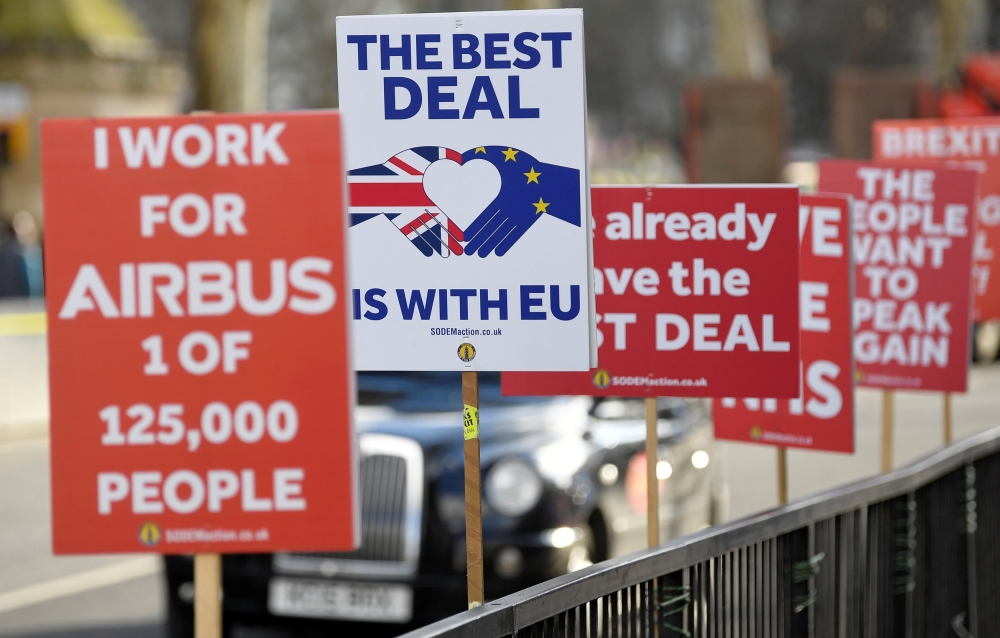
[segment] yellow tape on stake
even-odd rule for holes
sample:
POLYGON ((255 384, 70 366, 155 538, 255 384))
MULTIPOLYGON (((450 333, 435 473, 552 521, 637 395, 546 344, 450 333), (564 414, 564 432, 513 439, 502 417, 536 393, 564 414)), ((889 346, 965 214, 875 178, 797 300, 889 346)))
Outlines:
POLYGON ((478 426, 479 426, 478 409, 470 405, 466 404, 464 406, 463 418, 464 426, 464 436, 465 440, 478 439, 479 435, 478 426))

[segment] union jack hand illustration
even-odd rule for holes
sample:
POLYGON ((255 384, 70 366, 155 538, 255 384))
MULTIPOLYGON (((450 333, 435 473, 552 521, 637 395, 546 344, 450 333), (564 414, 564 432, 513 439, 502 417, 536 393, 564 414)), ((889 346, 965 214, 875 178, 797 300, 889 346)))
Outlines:
POLYGON ((405 150, 383 163, 352 170, 348 173, 351 227, 384 214, 424 256, 474 254, 483 257, 493 254, 501 258, 544 213, 579 227, 582 222, 579 170, 540 162, 526 152, 511 147, 479 146, 462 153, 442 147, 424 146, 405 150), (496 168, 500 178, 500 192, 466 228, 462 228, 430 200, 423 187, 423 177, 430 165, 441 160, 462 164, 483 160, 496 168))
POLYGON ((423 146, 405 150, 383 163, 348 171, 351 227, 384 214, 420 252, 429 257, 436 254, 447 258, 451 253, 462 255, 464 235, 462 229, 437 208, 424 192, 423 183, 424 173, 431 163, 443 159, 462 162, 461 153, 442 147, 423 146))

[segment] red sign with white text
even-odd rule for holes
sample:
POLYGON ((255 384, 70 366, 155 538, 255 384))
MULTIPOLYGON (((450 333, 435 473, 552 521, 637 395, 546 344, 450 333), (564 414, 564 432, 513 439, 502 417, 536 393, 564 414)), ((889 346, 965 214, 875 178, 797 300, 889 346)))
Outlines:
POLYGON ((43 121, 41 133, 46 226, 46 279, 49 326, 53 540, 55 553, 130 552, 183 553, 353 549, 357 542, 356 453, 352 427, 353 383, 349 359, 344 255, 345 199, 339 114, 328 113, 43 121))
POLYGON ((977 117, 940 120, 896 120, 876 121, 873 126, 873 155, 876 160, 887 161, 901 160, 972 161, 983 164, 979 185, 978 228, 975 236, 973 278, 975 297, 975 321, 979 322, 994 319, 1000 319, 1000 125, 995 117, 977 117))
POLYGON ((854 307, 856 378, 858 385, 885 388, 962 392, 967 389, 972 303, 972 253, 976 222, 978 173, 972 170, 850 161, 830 160, 820 163, 819 190, 848 193, 855 197, 853 222, 855 274, 855 296, 854 307))
POLYGON ((510 395, 676 396, 797 396, 799 391, 798 264, 798 188, 793 186, 717 186, 595 187, 590 190, 594 223, 595 290, 598 326, 598 367, 586 373, 502 373, 503 393, 510 395))
POLYGON ((788 401, 771 398, 726 398, 713 400, 715 438, 830 451, 854 452, 854 412, 851 308, 853 269, 851 257, 850 198, 842 195, 802 195, 800 205, 800 303, 802 396, 788 401))

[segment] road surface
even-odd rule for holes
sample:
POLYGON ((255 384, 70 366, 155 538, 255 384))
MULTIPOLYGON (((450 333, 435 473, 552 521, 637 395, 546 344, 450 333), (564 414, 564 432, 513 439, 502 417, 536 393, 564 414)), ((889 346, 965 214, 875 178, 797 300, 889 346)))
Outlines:
MULTIPOLYGON (((0 636, 97 638, 164 637, 165 594, 159 558, 134 555, 53 557, 50 546, 49 477, 47 423, 48 416, 44 324, 6 324, 0 307, 0 636)), ((860 389, 858 396, 857 453, 853 455, 789 451, 790 495, 793 499, 879 472, 881 392, 860 389)), ((713 463, 729 488, 728 518, 736 518, 777 505, 776 454, 773 447, 719 442, 713 463)), ((894 457, 897 467, 942 446, 942 397, 934 394, 898 393, 896 404, 896 431, 894 457)), ((1000 365, 973 369, 970 394, 954 398, 956 439, 1000 425, 1000 365)))
MULTIPOLYGON (((789 471, 789 499, 794 500, 810 494, 879 473, 881 465, 881 435, 882 391, 860 388, 856 393, 856 454, 813 452, 790 449, 788 453, 789 471)), ((722 474, 729 496, 728 519, 736 519, 777 505, 776 448, 763 445, 721 442, 716 444, 722 474)), ((943 394, 937 393, 896 392, 893 467, 899 467, 943 447, 943 394)), ((955 441, 1000 425, 1000 363, 988 366, 974 366, 970 375, 970 393, 952 396, 955 441)))

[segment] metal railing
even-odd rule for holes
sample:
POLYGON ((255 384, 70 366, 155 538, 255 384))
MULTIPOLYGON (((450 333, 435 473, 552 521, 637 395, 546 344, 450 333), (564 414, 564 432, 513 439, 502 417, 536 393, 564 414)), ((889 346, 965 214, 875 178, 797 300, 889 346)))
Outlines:
POLYGON ((665 543, 660 547, 616 558, 549 581, 407 634, 406 638, 478 637, 671 638, 675 636, 760 638, 775 636, 843 637, 938 636, 1000 636, 1000 431, 999 427, 961 442, 896 471, 807 498, 786 506, 665 543))

